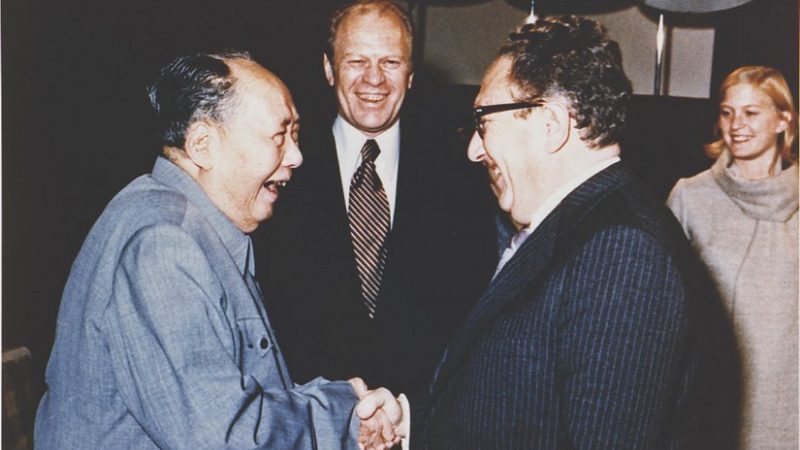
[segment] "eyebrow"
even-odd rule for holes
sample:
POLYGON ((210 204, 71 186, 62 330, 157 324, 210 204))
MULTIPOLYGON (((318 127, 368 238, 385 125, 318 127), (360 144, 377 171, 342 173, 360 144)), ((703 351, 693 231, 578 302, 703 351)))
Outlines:
MULTIPOLYGON (((342 59, 355 58, 372 59, 372 56, 364 53, 358 52, 342 52, 342 59)), ((411 58, 404 57, 402 53, 393 53, 391 54, 379 55, 375 57, 380 60, 389 58, 396 59, 409 59, 411 58)))
MULTIPOLYGON (((770 105, 755 103, 751 103, 740 106, 741 107, 745 108, 752 107, 763 107, 768 106, 770 105)), ((735 106, 728 103, 720 103, 720 108, 726 107, 729 108, 735 108, 735 106)))

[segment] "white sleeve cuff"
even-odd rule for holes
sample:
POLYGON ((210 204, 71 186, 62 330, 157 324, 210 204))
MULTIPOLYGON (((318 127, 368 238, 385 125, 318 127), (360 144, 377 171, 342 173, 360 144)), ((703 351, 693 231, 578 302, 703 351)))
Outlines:
POLYGON ((403 417, 401 423, 397 429, 397 433, 401 435, 401 445, 403 450, 410 450, 410 405, 406 396, 402 393, 396 398, 401 405, 403 417))

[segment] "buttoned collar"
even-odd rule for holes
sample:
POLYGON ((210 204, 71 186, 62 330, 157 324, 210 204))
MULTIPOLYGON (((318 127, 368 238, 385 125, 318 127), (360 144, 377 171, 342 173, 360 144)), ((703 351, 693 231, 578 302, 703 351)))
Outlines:
POLYGON ((229 220, 212 202, 201 186, 186 172, 166 158, 159 156, 156 161, 152 173, 154 179, 182 193, 190 203, 200 211, 220 238, 223 244, 235 262, 240 272, 244 275, 246 269, 253 276, 255 270, 253 258, 253 252, 250 237, 244 233, 229 220))

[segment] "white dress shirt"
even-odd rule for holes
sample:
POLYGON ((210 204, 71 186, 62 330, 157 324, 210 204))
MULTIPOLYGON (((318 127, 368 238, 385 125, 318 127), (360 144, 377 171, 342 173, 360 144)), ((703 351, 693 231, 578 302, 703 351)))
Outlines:
MULTIPOLYGON (((341 115, 337 115, 332 128, 339 166, 340 179, 344 195, 345 207, 349 209, 349 191, 352 178, 362 161, 361 151, 368 138, 359 130, 346 121, 341 115)), ((388 199, 391 223, 393 223, 396 199, 397 181, 400 147, 400 133, 399 121, 373 139, 377 142, 381 152, 375 161, 376 171, 381 180, 388 199)))
POLYGON ((498 263, 494 276, 496 277, 507 262, 511 259, 518 249, 552 211, 560 204, 562 200, 583 183, 596 174, 613 164, 620 161, 619 156, 614 156, 599 163, 587 169, 571 179, 564 183, 551 194, 535 211, 528 226, 515 234, 502 254, 498 263))

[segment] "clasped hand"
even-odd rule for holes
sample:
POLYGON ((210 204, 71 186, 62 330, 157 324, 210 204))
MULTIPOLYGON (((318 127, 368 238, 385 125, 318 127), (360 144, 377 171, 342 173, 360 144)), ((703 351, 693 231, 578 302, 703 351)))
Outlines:
POLYGON ((360 450, 379 450, 390 449, 399 442, 407 433, 408 418, 404 418, 401 404, 388 389, 380 388, 370 390, 361 378, 353 378, 349 380, 359 400, 355 410, 357 415, 361 420, 361 424, 358 439, 360 450))

